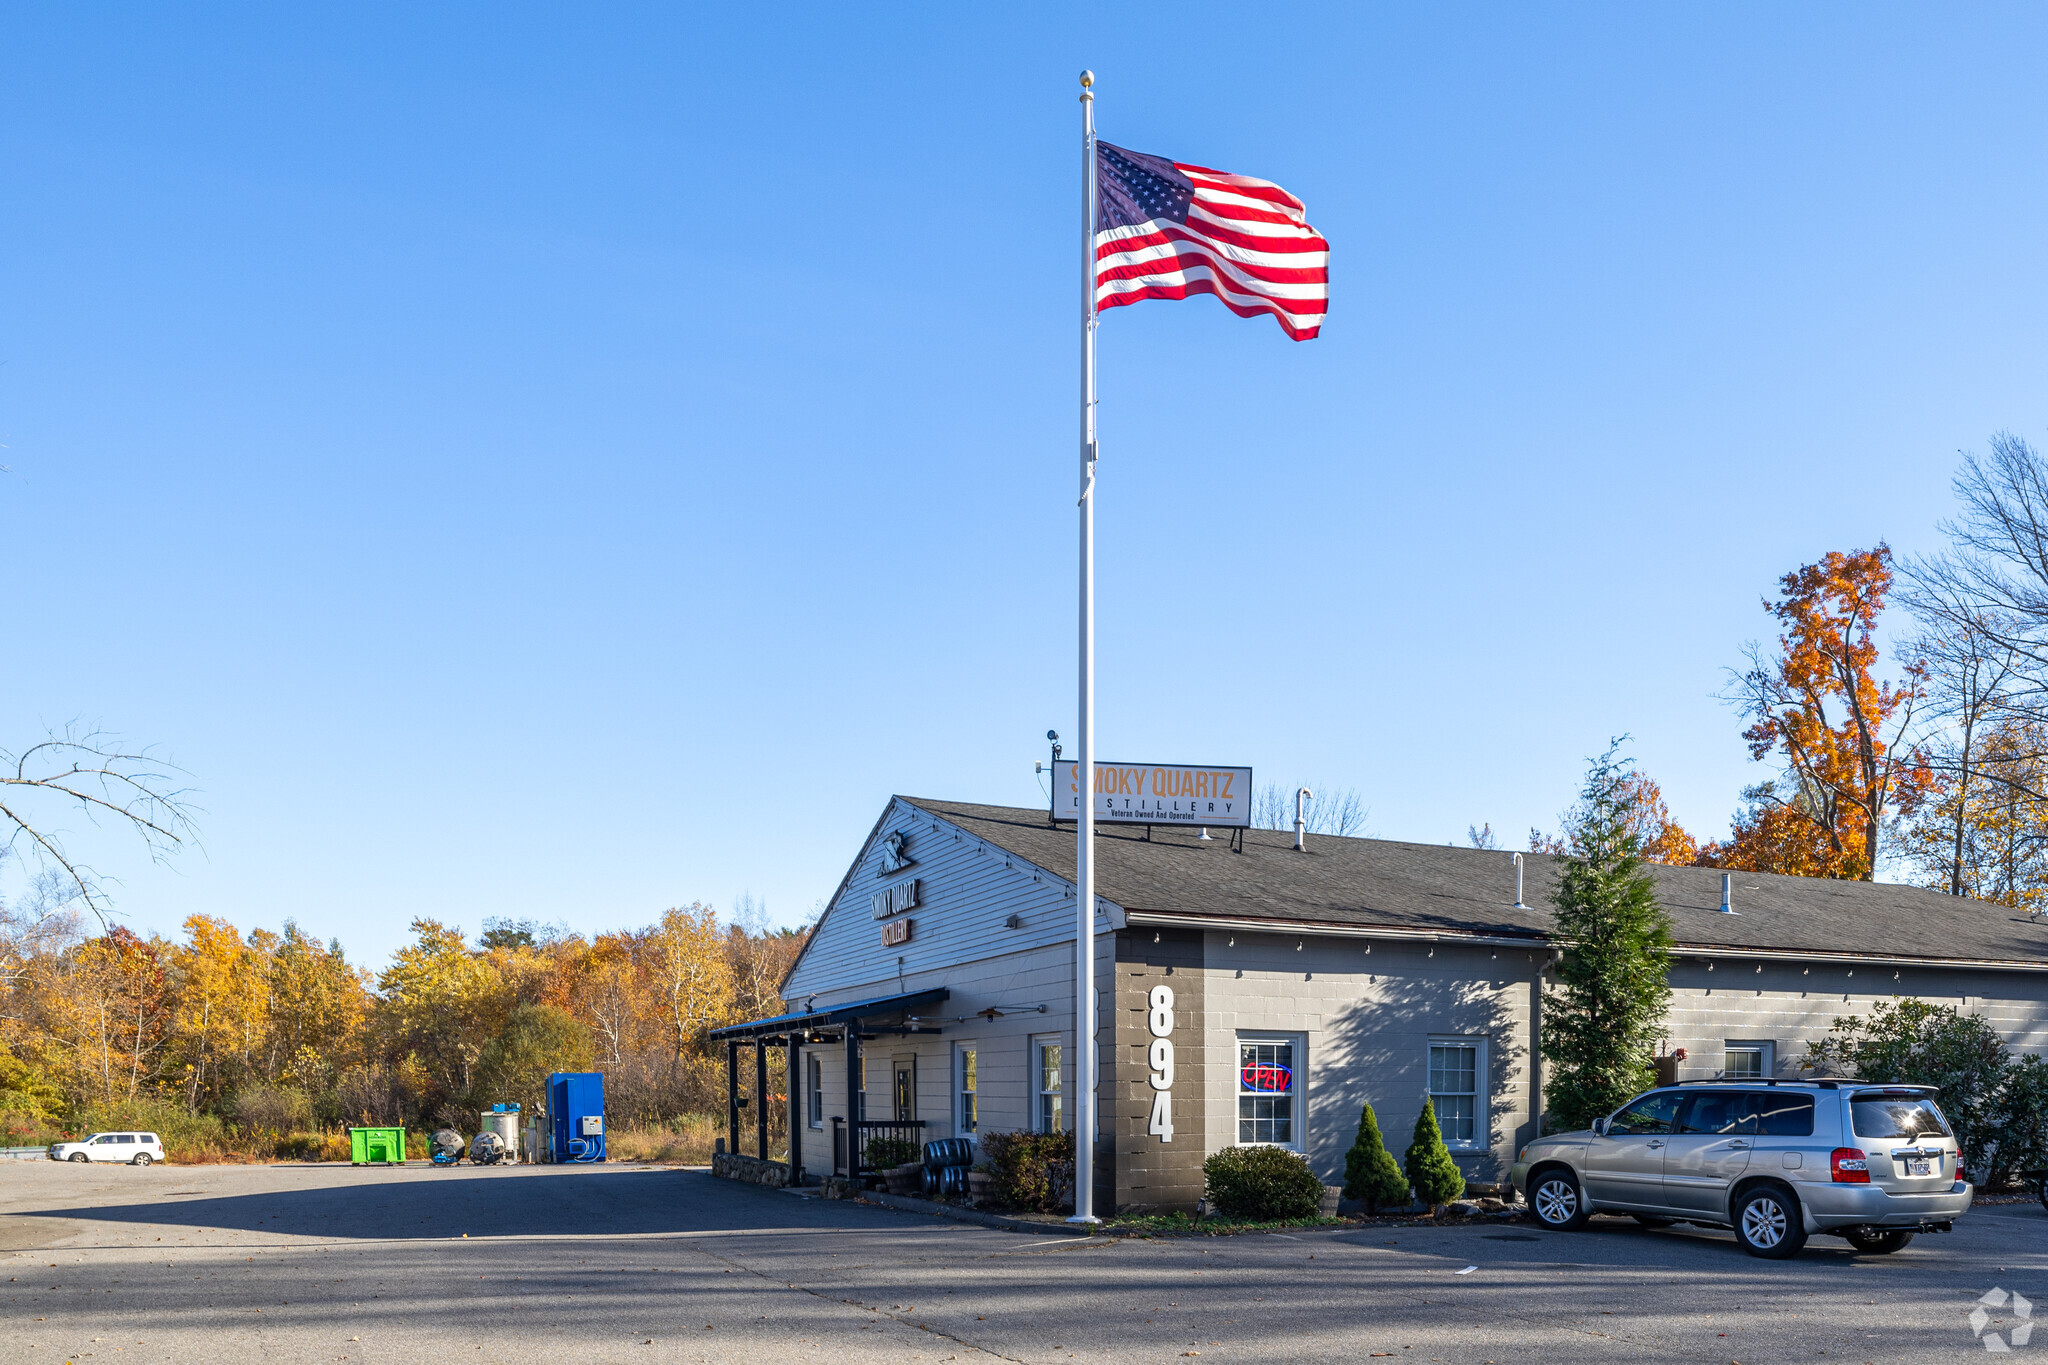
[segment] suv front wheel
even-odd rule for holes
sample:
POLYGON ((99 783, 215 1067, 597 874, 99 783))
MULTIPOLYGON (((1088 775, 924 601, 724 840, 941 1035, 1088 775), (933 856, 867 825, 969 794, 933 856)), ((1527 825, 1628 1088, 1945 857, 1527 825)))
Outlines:
POLYGON ((1589 1216, 1579 1184, 1573 1175, 1565 1168, 1550 1168, 1541 1171, 1530 1181, 1527 1196, 1532 1211, 1539 1224, 1551 1230, 1574 1230, 1584 1226, 1589 1216))
POLYGON ((1802 1248, 1807 1239, 1797 1202, 1786 1189, 1775 1185, 1761 1185, 1744 1192, 1735 1202, 1732 1220, 1736 1237, 1746 1251, 1755 1256, 1772 1259, 1790 1258, 1802 1248))

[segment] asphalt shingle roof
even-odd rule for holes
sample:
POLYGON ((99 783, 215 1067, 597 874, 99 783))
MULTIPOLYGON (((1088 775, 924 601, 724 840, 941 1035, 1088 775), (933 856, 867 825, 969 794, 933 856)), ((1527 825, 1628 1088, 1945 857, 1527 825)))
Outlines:
MULTIPOLYGON (((1185 827, 1156 826, 1148 843, 1143 827, 1097 825, 1097 894, 1125 909, 1233 919, 1541 938, 1549 928, 1548 895, 1560 860, 1525 853, 1525 909, 1515 908, 1512 854, 1456 847, 1310 834, 1305 853, 1293 852, 1291 831, 1246 830, 1242 855, 1232 851, 1225 830, 1205 844, 1185 827)), ((2048 963, 2048 926, 2006 906, 1906 886, 1735 872, 1734 915, 1719 914, 1721 873, 1716 869, 1651 866, 1660 901, 1670 914, 1678 947, 1888 956, 1951 961, 2048 963)), ((1046 811, 901 797, 1070 882, 1076 875, 1074 825, 1048 825, 1046 811)))

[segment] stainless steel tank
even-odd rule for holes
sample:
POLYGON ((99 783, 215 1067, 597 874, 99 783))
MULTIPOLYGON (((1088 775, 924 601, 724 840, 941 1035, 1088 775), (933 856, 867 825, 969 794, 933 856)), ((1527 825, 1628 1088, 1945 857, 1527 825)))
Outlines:
POLYGON ((518 1112, 486 1111, 481 1114, 482 1124, 481 1131, 496 1134, 501 1141, 507 1160, 517 1160, 520 1149, 518 1125, 521 1117, 518 1112))

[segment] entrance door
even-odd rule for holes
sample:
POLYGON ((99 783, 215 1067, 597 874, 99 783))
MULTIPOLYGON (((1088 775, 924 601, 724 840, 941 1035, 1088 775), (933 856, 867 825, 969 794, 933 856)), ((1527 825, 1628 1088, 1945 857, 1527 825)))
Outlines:
POLYGON ((1732 1090, 1703 1090, 1687 1095, 1665 1152, 1664 1171, 1665 1202, 1670 1206, 1725 1217, 1728 1212, 1728 1193, 1749 1163, 1756 1126, 1756 1095, 1732 1090))
POLYGON ((894 1063, 894 1084, 893 1088, 894 1116, 898 1121, 907 1122, 915 1120, 915 1056, 906 1058, 897 1058, 894 1063))
POLYGON ((1647 1094, 1615 1114, 1605 1135, 1591 1136, 1585 1149, 1583 1171, 1587 1195, 1598 1204, 1648 1209, 1664 1206, 1663 1175, 1665 1155, 1681 1094, 1674 1091, 1647 1094))

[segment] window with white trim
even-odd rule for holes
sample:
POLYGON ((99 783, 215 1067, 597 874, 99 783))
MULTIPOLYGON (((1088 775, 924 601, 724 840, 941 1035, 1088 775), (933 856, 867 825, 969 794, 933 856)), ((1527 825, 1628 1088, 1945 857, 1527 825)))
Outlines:
POLYGON ((964 1136, 978 1131, 978 1065, 977 1046, 972 1043, 956 1043, 956 1083, 958 1095, 957 1133, 964 1136))
POLYGON ((824 1125, 823 1066, 822 1058, 815 1054, 807 1054, 808 1126, 814 1129, 822 1129, 824 1125))
POLYGON ((1303 1040, 1298 1036, 1244 1035, 1238 1036, 1238 1145, 1273 1145, 1299 1149, 1302 1129, 1302 1073, 1303 1040))
POLYGON ((1726 1079, 1761 1079, 1774 1075, 1774 1046, 1771 1042, 1758 1040, 1725 1040, 1724 1047, 1723 1072, 1726 1079))
POLYGON ((1428 1059, 1428 1093, 1445 1145, 1454 1150, 1472 1150, 1488 1146, 1489 1126, 1482 1083, 1485 1073, 1486 1039, 1473 1037, 1430 1039, 1428 1059))
POLYGON ((1062 1088, 1062 1069, 1063 1051, 1061 1041, 1049 1038, 1033 1041, 1033 1073, 1036 1092, 1034 1127, 1038 1132, 1060 1132, 1065 1128, 1062 1088))

